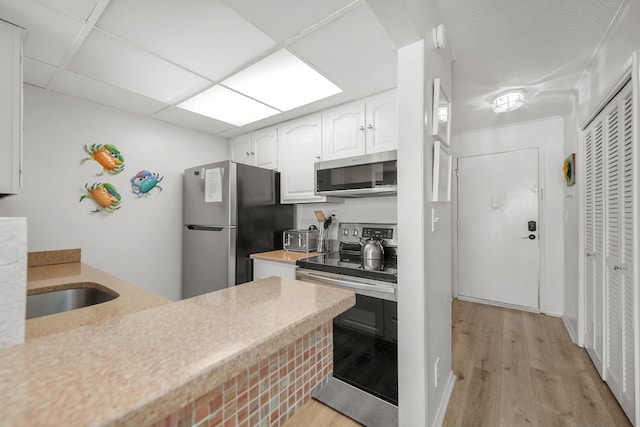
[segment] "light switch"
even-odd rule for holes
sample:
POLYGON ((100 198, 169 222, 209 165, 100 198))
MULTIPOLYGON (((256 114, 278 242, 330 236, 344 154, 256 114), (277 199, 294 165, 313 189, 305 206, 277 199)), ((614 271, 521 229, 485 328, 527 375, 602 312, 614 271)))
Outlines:
POLYGON ((432 209, 432 232, 439 230, 439 215, 437 209, 433 208, 432 209))
POLYGON ((501 196, 500 194, 493 194, 491 198, 491 207, 494 209, 498 209, 500 208, 502 203, 501 196))

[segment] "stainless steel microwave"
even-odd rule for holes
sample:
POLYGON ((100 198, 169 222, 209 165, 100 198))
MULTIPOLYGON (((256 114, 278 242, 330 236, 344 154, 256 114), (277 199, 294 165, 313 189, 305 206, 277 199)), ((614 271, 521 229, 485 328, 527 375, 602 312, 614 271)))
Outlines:
POLYGON ((320 195, 338 197, 360 197, 390 195, 397 194, 397 150, 328 161, 315 162, 315 194, 320 195))

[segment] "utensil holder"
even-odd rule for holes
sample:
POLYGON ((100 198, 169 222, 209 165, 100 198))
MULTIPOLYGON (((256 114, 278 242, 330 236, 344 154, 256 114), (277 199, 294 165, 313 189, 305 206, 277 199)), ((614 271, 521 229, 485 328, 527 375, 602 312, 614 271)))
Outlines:
POLYGON ((327 239, 326 240, 327 234, 326 232, 327 230, 320 226, 319 231, 317 243, 317 252, 320 253, 325 253, 329 252, 328 248, 327 239))

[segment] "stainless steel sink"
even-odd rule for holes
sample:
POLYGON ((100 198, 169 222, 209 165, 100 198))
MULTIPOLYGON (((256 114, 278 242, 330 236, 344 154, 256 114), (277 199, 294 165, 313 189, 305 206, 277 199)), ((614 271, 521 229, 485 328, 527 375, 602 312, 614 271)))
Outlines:
POLYGON ((59 289, 27 296, 26 318, 29 319, 72 310, 106 302, 118 298, 118 294, 110 290, 109 291, 97 284, 89 283, 74 283, 76 284, 65 285, 65 288, 72 287, 71 289, 59 289))

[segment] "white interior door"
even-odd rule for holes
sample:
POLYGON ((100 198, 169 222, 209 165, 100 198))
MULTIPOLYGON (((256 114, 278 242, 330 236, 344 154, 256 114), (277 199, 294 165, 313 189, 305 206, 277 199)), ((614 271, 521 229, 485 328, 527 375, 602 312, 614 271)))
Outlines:
POLYGON ((626 84, 583 131, 584 142, 585 192, 585 321, 585 347, 595 366, 632 422, 635 416, 636 383, 635 320, 637 315, 634 303, 637 279, 635 274, 636 216, 636 181, 634 145, 633 100, 631 84, 626 84))
POLYGON ((539 310, 539 301, 538 186, 538 150, 534 148, 491 154, 458 158, 458 297, 493 302, 539 310))
POLYGON ((604 281, 603 277, 604 271, 603 255, 604 247, 604 165, 603 160, 603 123, 601 119, 596 119, 584 134, 585 200, 585 315, 586 322, 585 329, 585 347, 600 375, 604 377, 604 281))

